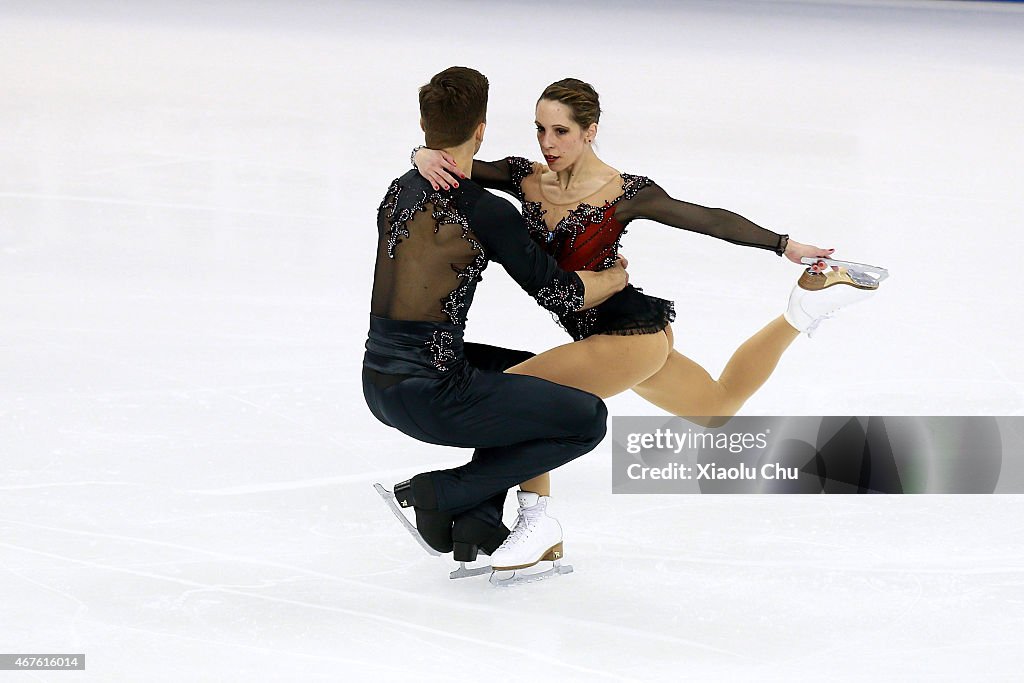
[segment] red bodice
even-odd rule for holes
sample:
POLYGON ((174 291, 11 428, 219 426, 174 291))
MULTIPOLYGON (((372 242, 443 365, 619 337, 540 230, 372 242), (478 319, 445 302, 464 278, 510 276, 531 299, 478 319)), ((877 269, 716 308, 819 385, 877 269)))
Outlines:
POLYGON ((613 265, 618 252, 619 242, 625 227, 614 216, 618 201, 599 207, 583 204, 572 210, 556 225, 554 230, 548 230, 543 220, 543 211, 539 202, 524 202, 524 214, 532 238, 556 259, 560 268, 568 272, 580 270, 599 271, 613 265))

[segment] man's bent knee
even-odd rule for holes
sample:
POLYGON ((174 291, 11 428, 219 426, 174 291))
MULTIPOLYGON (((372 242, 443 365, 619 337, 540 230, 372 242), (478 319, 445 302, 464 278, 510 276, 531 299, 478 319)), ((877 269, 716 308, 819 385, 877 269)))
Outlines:
POLYGON ((593 416, 589 424, 589 430, 583 434, 585 440, 590 450, 595 447, 606 437, 607 429, 608 411, 606 405, 603 400, 598 397, 594 396, 594 401, 592 409, 593 416))

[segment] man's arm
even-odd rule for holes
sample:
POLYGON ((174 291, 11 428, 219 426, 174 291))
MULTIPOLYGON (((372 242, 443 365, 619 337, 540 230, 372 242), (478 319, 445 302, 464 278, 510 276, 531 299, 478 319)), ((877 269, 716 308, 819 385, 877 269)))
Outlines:
POLYGON ((502 265, 513 279, 545 308, 559 315, 565 315, 598 305, 626 286, 629 277, 621 263, 600 272, 581 271, 567 272, 560 269, 555 261, 530 239, 522 217, 508 201, 487 194, 479 202, 471 225, 488 258, 502 265))

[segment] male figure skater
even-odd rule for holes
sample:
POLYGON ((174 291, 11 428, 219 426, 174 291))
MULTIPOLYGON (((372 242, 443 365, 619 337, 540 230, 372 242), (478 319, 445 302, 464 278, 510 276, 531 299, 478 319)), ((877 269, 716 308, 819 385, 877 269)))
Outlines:
MULTIPOLYGON (((479 548, 491 554, 510 533, 500 520, 508 488, 558 467, 592 450, 605 436, 607 409, 598 396, 531 376, 501 373, 532 354, 462 341, 466 320, 481 273, 492 259, 545 308, 561 315, 595 306, 626 286, 628 277, 621 263, 601 272, 565 272, 531 241, 519 213, 507 200, 494 196, 469 179, 448 191, 437 191, 413 169, 392 183, 378 211, 378 241, 369 333, 363 367, 364 397, 378 420, 424 442, 475 448, 471 462, 452 469, 421 473, 395 486, 394 496, 403 507, 414 507, 418 532, 429 546, 440 552, 455 551, 455 561, 473 561, 479 548)), ((463 169, 470 169, 484 136, 489 81, 473 68, 451 67, 434 76, 419 92, 421 122, 427 147, 448 151, 463 169)))

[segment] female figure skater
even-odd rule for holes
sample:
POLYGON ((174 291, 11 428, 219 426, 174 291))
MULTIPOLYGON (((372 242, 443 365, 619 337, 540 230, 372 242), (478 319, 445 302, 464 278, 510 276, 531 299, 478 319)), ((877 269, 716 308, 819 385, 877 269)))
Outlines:
MULTIPOLYGON (((872 294, 878 283, 829 267, 821 260, 806 271, 791 296, 789 310, 764 326, 736 350, 717 380, 695 362, 673 349, 674 303, 653 297, 630 285, 597 307, 558 318, 575 341, 534 356, 506 372, 531 375, 607 398, 628 389, 667 412, 701 424, 713 423, 700 417, 730 418, 770 376, 782 355, 801 332, 813 332, 819 320, 837 309, 872 294)), ((474 161, 470 175, 477 184, 511 193, 522 202, 524 219, 533 239, 553 255, 564 270, 601 270, 614 263, 625 227, 634 219, 643 218, 743 245, 772 251, 799 264, 804 257, 827 258, 834 252, 790 239, 761 227, 737 214, 675 200, 649 178, 622 173, 600 160, 593 149, 600 114, 599 97, 590 85, 577 79, 564 79, 545 88, 536 105, 537 137, 546 165, 513 156, 497 162, 474 161)), ((503 546, 491 557, 494 569, 532 565, 562 538, 559 524, 544 513, 550 489, 549 474, 521 483, 519 520, 503 546)), ((413 156, 420 173, 435 186, 447 188, 466 176, 444 153, 420 147, 413 156)))

